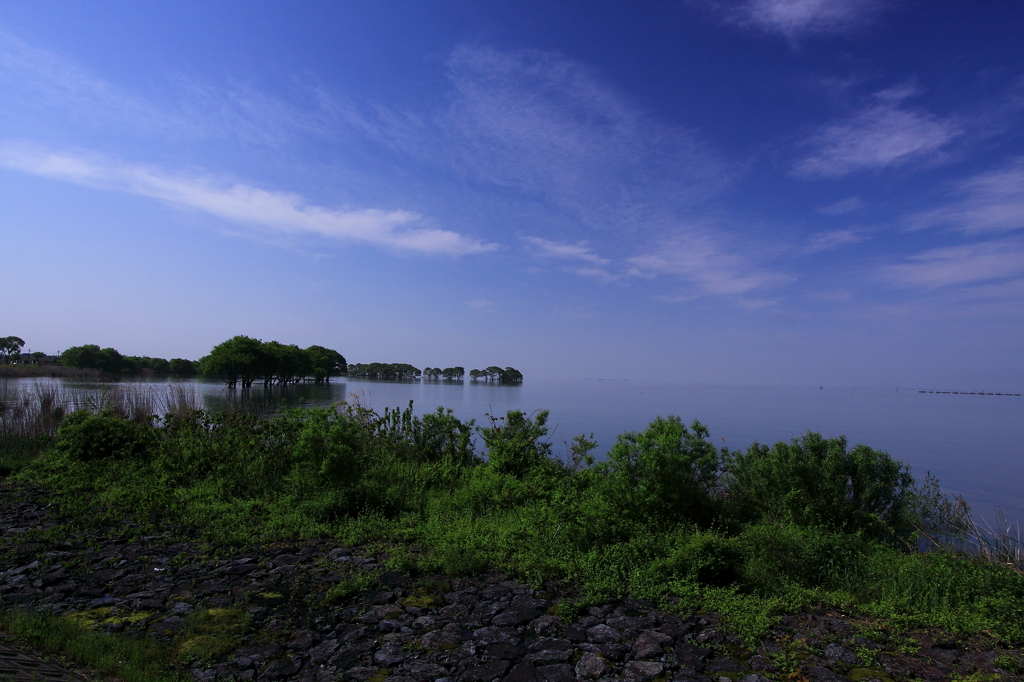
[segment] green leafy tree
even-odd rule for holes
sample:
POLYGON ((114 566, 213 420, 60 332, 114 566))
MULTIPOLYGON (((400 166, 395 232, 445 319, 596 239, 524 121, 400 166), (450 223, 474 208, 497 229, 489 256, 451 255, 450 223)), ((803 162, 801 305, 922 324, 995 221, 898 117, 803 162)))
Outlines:
POLYGON ((197 374, 198 372, 194 362, 181 358, 174 358, 169 361, 168 366, 169 373, 181 376, 189 376, 197 374))
POLYGON ((317 383, 324 382, 329 382, 332 374, 343 373, 347 371, 347 363, 343 355, 334 350, 317 345, 312 345, 305 350, 311 364, 314 379, 317 383))
POLYGON ((262 344, 264 381, 268 385, 274 381, 281 384, 295 383, 313 373, 313 367, 307 352, 293 344, 287 345, 274 341, 262 344))
POLYGON ((74 347, 65 350, 60 357, 60 363, 66 367, 96 369, 109 374, 117 374, 122 372, 126 365, 124 357, 115 349, 111 348, 102 349, 97 345, 91 344, 74 347))
POLYGON ((497 366, 488 366, 484 371, 488 379, 494 381, 500 381, 503 370, 497 366))
POLYGON ((443 378, 451 380, 462 379, 466 373, 463 367, 450 367, 443 370, 434 370, 439 371, 443 378))
POLYGON ((420 369, 405 363, 368 363, 364 364, 354 363, 348 366, 348 375, 353 376, 362 376, 381 379, 410 379, 419 378, 423 373, 420 369))
POLYGON ((523 376, 521 372, 511 367, 507 367, 502 371, 500 380, 503 382, 512 383, 523 382, 523 376))
POLYGON ((478 369, 473 369, 469 371, 470 380, 475 381, 482 376, 486 376, 486 373, 478 369))
POLYGON ((263 375, 263 371, 266 361, 261 341, 244 335, 238 335, 214 347, 209 355, 203 358, 202 367, 203 374, 217 374, 230 388, 240 384, 244 388, 250 388, 256 378, 263 375))
POLYGON ((0 361, 4 364, 17 362, 19 358, 21 349, 26 345, 24 340, 15 336, 9 336, 5 337, 0 337, 0 361))

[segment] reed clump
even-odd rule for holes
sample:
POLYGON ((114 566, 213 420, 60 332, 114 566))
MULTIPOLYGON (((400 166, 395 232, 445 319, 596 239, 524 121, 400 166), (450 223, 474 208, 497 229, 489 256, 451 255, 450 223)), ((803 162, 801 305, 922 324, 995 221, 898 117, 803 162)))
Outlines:
POLYGON ((202 399, 196 387, 186 382, 149 386, 130 384, 116 385, 102 384, 97 389, 64 387, 60 382, 40 379, 27 386, 0 382, 0 476, 5 476, 19 469, 51 446, 66 418, 77 412, 101 414, 143 426, 157 427, 165 420, 181 419, 203 408, 202 399))

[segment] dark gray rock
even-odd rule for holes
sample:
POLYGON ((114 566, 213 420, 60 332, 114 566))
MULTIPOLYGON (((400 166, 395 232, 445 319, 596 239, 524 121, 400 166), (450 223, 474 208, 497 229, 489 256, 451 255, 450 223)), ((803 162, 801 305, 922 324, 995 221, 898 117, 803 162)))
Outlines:
POLYGON ((712 675, 717 672, 723 672, 727 673, 742 672, 748 670, 744 665, 730 658, 715 658, 707 662, 706 669, 712 675))
POLYGON ((568 640, 548 637, 543 637, 529 643, 528 648, 532 651, 548 650, 569 651, 573 650, 573 643, 568 640))
POLYGON ((379 649, 374 655, 374 662, 383 667, 391 667, 406 660, 407 655, 401 644, 394 642, 389 642, 379 649))
POLYGON ((539 617, 540 613, 532 609, 518 609, 512 608, 501 612, 493 617, 491 621, 494 626, 503 627, 517 627, 530 622, 539 617))
POLYGON ((839 644, 828 644, 824 649, 824 657, 831 662, 840 662, 851 665, 855 665, 859 663, 859 658, 855 652, 839 644))
POLYGON ((578 643, 585 642, 587 639, 585 630, 578 627, 568 626, 563 628, 562 633, 563 637, 572 642, 578 643))
POLYGON ((486 644, 500 643, 513 644, 518 644, 519 640, 519 634, 515 629, 504 627, 489 626, 474 631, 473 635, 474 639, 486 644))
POLYGON ((814 666, 808 672, 808 677, 813 682, 849 682, 849 678, 839 674, 823 666, 814 666))
POLYGON ((710 649, 687 644, 683 644, 676 647, 675 652, 676 661, 682 665, 698 671, 704 670, 706 664, 712 653, 710 649))
POLYGON ((583 654, 575 669, 576 675, 581 678, 597 678, 601 676, 607 668, 606 660, 590 652, 583 654))
POLYGON ((272 681, 288 679, 300 671, 300 665, 296 662, 284 660, 272 661, 262 672, 257 679, 272 681))
POLYGON ((464 682, 489 682, 494 679, 502 677, 509 666, 508 661, 502 660, 495 660, 480 665, 476 665, 466 669, 462 674, 459 679, 464 682))
POLYGON ((514 665, 505 678, 506 682, 545 682, 545 678, 532 664, 525 662, 514 665))
POLYGON ((526 655, 523 660, 538 666, 567 663, 571 656, 571 651, 565 650, 541 650, 526 655))
POLYGON ((607 625, 601 624, 588 628, 586 632, 588 641, 595 644, 608 643, 618 643, 622 638, 621 632, 607 625))
POLYGON ((635 680, 639 682, 648 682, 661 675, 664 671, 664 665, 659 662, 641 661, 631 661, 623 667, 622 677, 628 680, 635 680))
POLYGON ((546 682, 575 682, 576 678, 572 671, 572 667, 567 664, 540 666, 538 670, 546 682))
POLYGON ((641 634, 634 643, 632 649, 633 656, 637 659, 643 659, 660 657, 664 653, 663 648, 670 646, 673 641, 671 637, 661 632, 650 630, 641 634))

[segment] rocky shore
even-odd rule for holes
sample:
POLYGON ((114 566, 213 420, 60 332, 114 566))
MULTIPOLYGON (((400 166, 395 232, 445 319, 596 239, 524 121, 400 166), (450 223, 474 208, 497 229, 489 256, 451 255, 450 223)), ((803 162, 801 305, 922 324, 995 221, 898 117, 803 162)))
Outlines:
POLYGON ((702 680, 811 680, 815 682, 880 680, 1021 679, 1022 653, 990 641, 959 641, 939 631, 894 632, 883 623, 831 613, 809 613, 784 618, 764 641, 750 647, 730 632, 726 621, 714 614, 674 613, 672 606, 629 600, 575 609, 572 589, 552 584, 532 587, 495 573, 454 580, 441 577, 413 578, 384 570, 386 557, 367 547, 346 547, 322 541, 277 543, 246 552, 205 546, 180 531, 126 540, 100 528, 75 538, 52 532, 58 521, 44 491, 0 486, 0 607, 48 611, 115 636, 148 636, 168 644, 196 680, 300 680, 304 682, 339 680, 411 682, 420 680, 550 682, 581 680, 695 681, 702 680))

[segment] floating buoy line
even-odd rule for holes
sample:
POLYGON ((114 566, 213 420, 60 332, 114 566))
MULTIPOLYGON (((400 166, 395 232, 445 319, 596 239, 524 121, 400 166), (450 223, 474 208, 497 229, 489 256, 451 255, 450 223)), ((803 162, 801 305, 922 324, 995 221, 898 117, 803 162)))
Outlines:
POLYGON ((922 390, 919 390, 918 393, 939 394, 968 395, 999 396, 1010 396, 1021 397, 1022 393, 1009 393, 976 391, 972 392, 962 391, 922 390))

